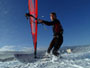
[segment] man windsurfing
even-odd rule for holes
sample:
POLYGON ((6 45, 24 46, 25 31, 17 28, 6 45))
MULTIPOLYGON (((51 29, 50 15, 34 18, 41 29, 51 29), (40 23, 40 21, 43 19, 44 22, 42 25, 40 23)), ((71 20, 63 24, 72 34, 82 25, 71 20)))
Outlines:
MULTIPOLYGON (((58 20, 55 12, 53 12, 50 15, 51 22, 45 21, 40 19, 37 19, 39 23, 39 22, 49 26, 53 26, 53 33, 54 33, 53 38, 47 50, 47 54, 50 54, 52 49, 52 50, 52 54, 56 56, 59 56, 59 52, 58 52, 59 48, 60 48, 63 42, 63 29, 62 26, 59 20, 58 20), (52 50, 53 49, 53 50, 52 50)), ((33 17, 32 15, 26 14, 26 17, 31 16, 33 17)))
POLYGON ((60 22, 57 18, 56 13, 52 12, 50 15, 51 22, 46 21, 38 19, 39 22, 49 26, 53 26, 53 34, 54 32, 53 38, 48 48, 47 53, 50 54, 51 50, 52 50, 52 54, 56 56, 60 55, 59 54, 58 51, 61 46, 63 42, 63 30, 62 26, 60 22), (53 48, 53 51, 52 49, 53 48))

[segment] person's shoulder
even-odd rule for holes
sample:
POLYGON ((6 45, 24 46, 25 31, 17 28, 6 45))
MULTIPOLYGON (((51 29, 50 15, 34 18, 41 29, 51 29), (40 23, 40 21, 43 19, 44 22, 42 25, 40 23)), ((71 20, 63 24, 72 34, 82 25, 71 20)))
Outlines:
POLYGON ((59 23, 61 22, 57 19, 56 18, 55 22, 59 23))

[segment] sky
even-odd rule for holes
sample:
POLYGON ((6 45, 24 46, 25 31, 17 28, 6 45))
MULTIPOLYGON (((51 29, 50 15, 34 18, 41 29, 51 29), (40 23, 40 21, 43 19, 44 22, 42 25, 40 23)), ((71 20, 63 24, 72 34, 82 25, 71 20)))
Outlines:
MULTIPOLYGON (((64 41, 62 45, 62 46, 66 46, 83 45, 89 45, 90 43, 90 37, 89 39, 90 31, 90 0, 38 0, 38 18, 45 20, 50 21, 50 17, 49 16, 51 12, 56 12, 57 16, 57 17, 60 21, 63 27, 64 31, 63 38, 64 36, 64 41)), ((29 21, 25 18, 25 13, 29 12, 28 11, 28 0, 0 0, 0 47, 5 47, 14 46, 18 48, 19 47, 33 47, 33 44, 31 32, 29 21)), ((38 33, 37 46, 40 47, 48 47, 50 43, 53 38, 53 35, 52 26, 48 26, 39 24, 38 27, 38 33)))

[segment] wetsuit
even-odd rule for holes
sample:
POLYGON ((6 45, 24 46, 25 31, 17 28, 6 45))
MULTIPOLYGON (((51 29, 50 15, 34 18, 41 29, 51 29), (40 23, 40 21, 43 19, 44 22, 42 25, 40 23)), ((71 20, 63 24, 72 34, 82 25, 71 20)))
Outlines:
POLYGON ((53 32, 54 34, 53 39, 50 44, 48 49, 47 51, 49 54, 53 47, 53 49, 52 53, 55 55, 57 55, 57 52, 61 46, 63 42, 63 29, 61 24, 59 20, 55 19, 55 20, 50 22, 46 21, 41 22, 49 26, 53 26, 53 32))

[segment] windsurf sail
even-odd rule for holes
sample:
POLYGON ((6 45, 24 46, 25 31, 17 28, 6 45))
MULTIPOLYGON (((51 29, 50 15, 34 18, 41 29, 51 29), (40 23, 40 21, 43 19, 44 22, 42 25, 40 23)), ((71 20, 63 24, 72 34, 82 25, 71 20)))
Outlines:
POLYGON ((34 19, 38 17, 38 0, 28 0, 28 9, 29 9, 29 14, 34 16, 34 17, 30 16, 31 35, 32 34, 32 38, 33 38, 33 44, 34 44, 34 54, 36 59, 36 52, 37 52, 37 19, 34 19), (34 18, 34 17, 36 17, 34 18))

